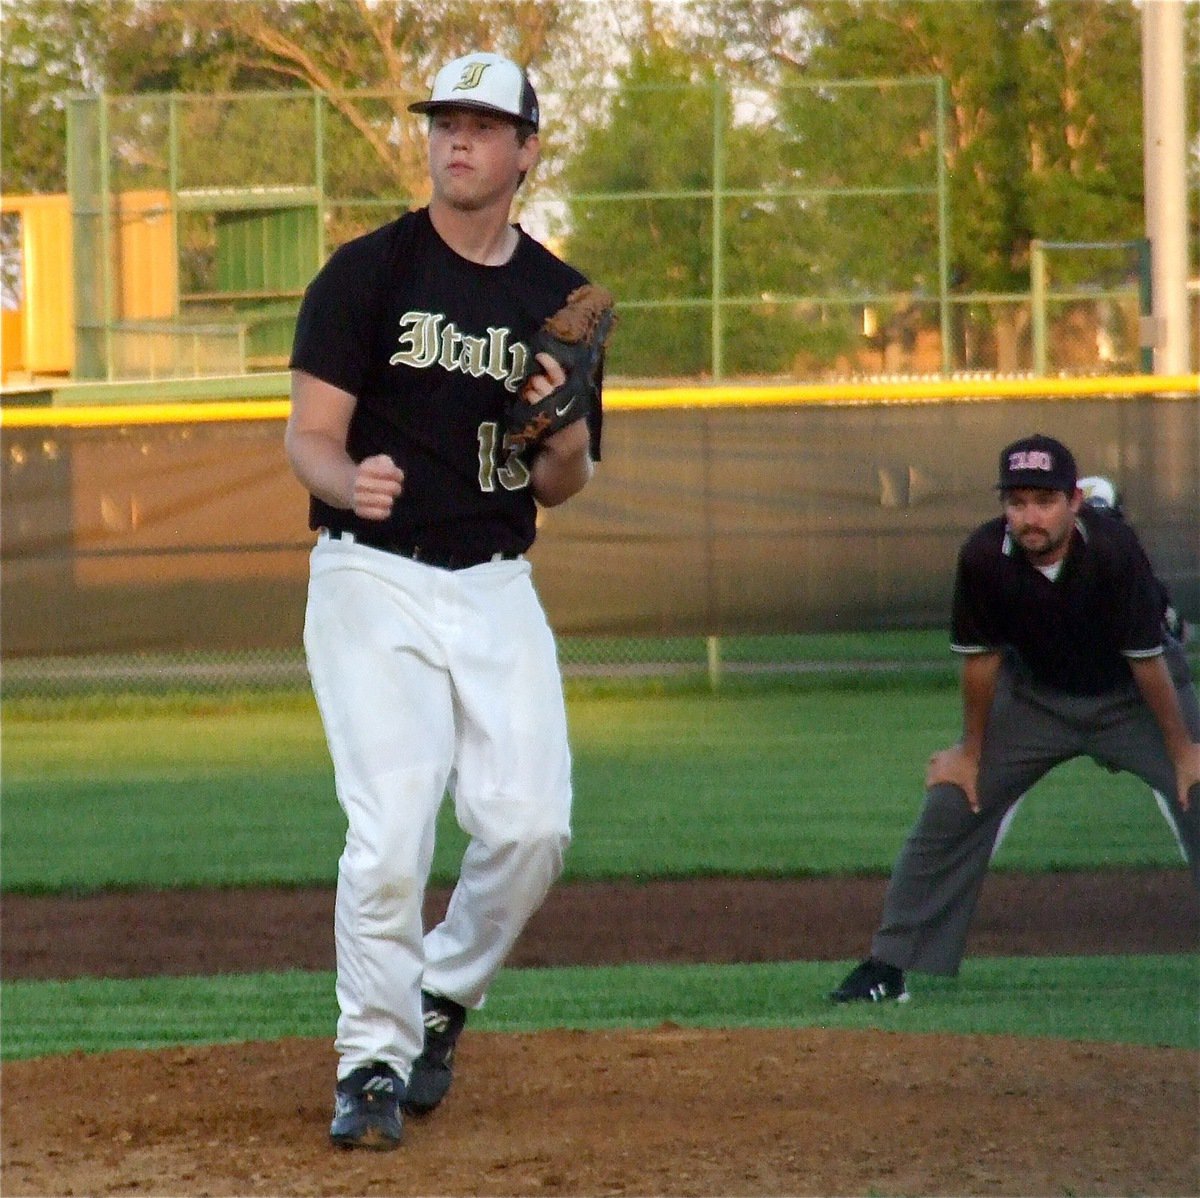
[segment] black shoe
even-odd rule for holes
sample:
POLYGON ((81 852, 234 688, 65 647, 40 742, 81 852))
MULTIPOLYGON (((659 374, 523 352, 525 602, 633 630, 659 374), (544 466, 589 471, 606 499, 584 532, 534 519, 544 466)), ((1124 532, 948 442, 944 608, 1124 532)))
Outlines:
POLYGON ((886 1001, 907 1002, 910 997, 906 989, 904 972, 897 967, 869 957, 858 965, 829 996, 834 1003, 846 1003, 860 1001, 879 1002, 886 1001))
POLYGON ((452 1079, 452 1060, 456 1044, 466 1022, 466 1009, 455 1001, 422 991, 422 1003, 425 1032, 423 1050, 413 1064, 404 1100, 405 1113, 417 1116, 429 1113, 442 1101, 449 1089, 452 1079))
POLYGON ((336 1084, 334 1115, 329 1134, 333 1144, 346 1149, 359 1147, 385 1151, 397 1147, 402 1139, 401 1105, 405 1088, 395 1070, 380 1061, 358 1068, 336 1084))

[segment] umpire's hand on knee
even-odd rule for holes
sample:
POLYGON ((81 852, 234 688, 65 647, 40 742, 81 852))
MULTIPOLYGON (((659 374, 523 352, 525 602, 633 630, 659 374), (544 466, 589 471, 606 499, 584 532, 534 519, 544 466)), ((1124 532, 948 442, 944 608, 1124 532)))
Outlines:
POLYGON ((977 814, 980 810, 977 788, 979 761, 964 749, 962 745, 956 745, 933 753, 929 760, 925 777, 926 789, 939 784, 953 784, 961 789, 971 810, 977 814))
POLYGON ((1186 748, 1182 758, 1175 763, 1178 800, 1181 808, 1186 812, 1193 801, 1200 801, 1200 743, 1192 743, 1186 748))

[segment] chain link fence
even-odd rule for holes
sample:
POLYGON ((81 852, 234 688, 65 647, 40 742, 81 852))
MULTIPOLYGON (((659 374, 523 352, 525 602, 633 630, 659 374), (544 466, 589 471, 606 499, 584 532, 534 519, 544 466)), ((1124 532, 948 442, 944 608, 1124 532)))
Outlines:
MULTIPOLYGON (((632 86, 548 98, 560 119, 545 131, 543 159, 517 196, 516 217, 534 234, 621 296, 624 328, 610 355, 610 375, 637 379, 741 378, 810 379, 997 371, 1137 372, 1138 272, 1075 270, 1072 292, 1039 309, 1028 293, 979 294, 951 284, 955 225, 946 160, 947 94, 941 77, 791 82, 769 92, 715 79, 687 85, 632 86)), ((306 283, 335 247, 424 201, 424 127, 405 112, 409 96, 365 91, 73 97, 70 107, 68 154, 75 269, 76 377, 104 380, 228 374, 231 352, 240 370, 277 370, 285 367, 296 308, 306 283), (139 338, 138 321, 155 324, 139 338)))
MULTIPOLYGON (((730 679, 889 672, 949 674, 955 669, 944 632, 923 630, 864 634, 814 634, 711 637, 566 637, 559 640, 559 662, 567 683, 629 682, 698 684, 716 690, 730 679)), ((0 670, 0 693, 5 701, 56 700, 122 695, 218 695, 256 691, 307 691, 309 682, 303 651, 255 650, 218 653, 172 652, 13 659, 0 670)))

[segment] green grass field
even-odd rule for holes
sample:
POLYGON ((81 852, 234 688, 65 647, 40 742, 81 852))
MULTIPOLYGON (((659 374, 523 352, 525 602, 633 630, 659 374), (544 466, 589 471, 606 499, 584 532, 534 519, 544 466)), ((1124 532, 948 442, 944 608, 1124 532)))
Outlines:
MULTIPOLYGON (((952 676, 858 676, 733 684, 712 695, 699 686, 572 687, 569 702, 576 781, 575 832, 567 878, 886 873, 917 809, 927 755, 958 735, 958 695, 952 676)), ((165 886, 332 883, 344 828, 315 708, 307 694, 8 703, 4 712, 2 885, 6 892, 46 893, 165 886)), ((848 963, 505 971, 476 1025, 493 1029, 658 1023, 886 1026, 918 1031, 988 1031, 1200 1047, 1200 955, 1186 957, 1041 961, 968 960, 959 980, 920 979, 918 1000, 902 1008, 836 1010, 823 999, 848 963)), ((131 981, 5 982, 2 991, 5 1057, 191 1042, 332 1034, 332 979, 322 973, 131 981)), ((1180 867, 1179 852, 1143 784, 1078 761, 1053 773, 1031 794, 994 867, 1035 871, 1113 866, 1180 867)), ((439 838, 434 879, 452 880, 464 842, 447 805, 439 838)))
MULTIPOLYGON (((850 962, 786 963, 505 970, 500 974, 484 1008, 471 1016, 471 1029, 510 1032, 557 1028, 655 1027, 666 1021, 692 1027, 765 1027, 878 1028, 916 1033, 1006 1034, 1179 1047, 1200 1048, 1195 997, 1200 987, 1200 956, 1126 958, 992 958, 967 961, 959 979, 919 978, 907 1004, 835 1006, 825 999, 850 962)), ((273 1040, 285 1036, 330 1037, 337 1016, 332 973, 297 972, 189 978, 7 983, 3 991, 3 1057, 8 1060, 71 1051, 98 1052, 121 1048, 160 1048, 183 1044, 273 1040)))
MULTIPOLYGON (((567 878, 886 873, 920 802, 922 773, 928 754, 957 735, 958 699, 953 685, 892 685, 763 687, 713 695, 704 693, 580 696, 569 701, 577 796, 567 878)), ((318 717, 308 695, 199 702, 145 700, 127 709, 11 710, 4 720, 4 829, 0 870, 6 891, 47 892, 166 886, 330 883, 344 830, 318 717)), ((996 867, 1030 870, 1178 864, 1178 852, 1144 787, 1130 776, 1111 776, 1088 762, 1074 762, 1051 775, 1032 793, 996 867), (1094 819, 1094 804, 1104 803, 1104 819, 1094 819)), ((451 880, 464 843, 446 806, 433 876, 451 880)))

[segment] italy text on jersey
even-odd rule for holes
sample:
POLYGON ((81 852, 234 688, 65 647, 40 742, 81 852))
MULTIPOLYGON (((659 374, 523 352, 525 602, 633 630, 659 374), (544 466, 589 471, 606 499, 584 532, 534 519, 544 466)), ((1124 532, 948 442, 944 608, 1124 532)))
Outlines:
POLYGON ((460 332, 453 320, 443 326, 446 316, 441 313, 408 311, 400 319, 400 349, 389 358, 390 365, 404 365, 418 369, 427 369, 436 365, 447 371, 454 371, 478 378, 486 375, 502 382, 507 391, 514 392, 526 374, 527 348, 524 343, 512 339, 511 329, 488 327, 486 338, 460 332))

